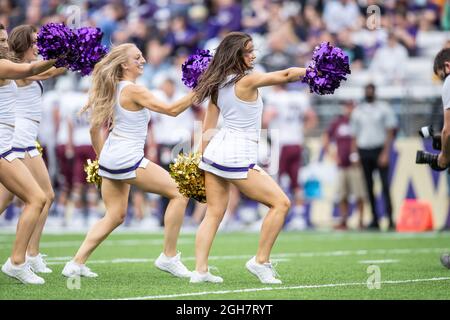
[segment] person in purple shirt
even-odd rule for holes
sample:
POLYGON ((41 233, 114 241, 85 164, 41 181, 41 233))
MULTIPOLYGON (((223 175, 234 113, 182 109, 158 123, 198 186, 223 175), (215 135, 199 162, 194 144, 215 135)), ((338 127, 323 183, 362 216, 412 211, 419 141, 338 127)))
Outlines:
POLYGON ((352 138, 350 124, 350 116, 355 106, 354 101, 346 101, 343 106, 343 114, 339 116, 333 121, 324 135, 324 150, 326 153, 330 152, 330 144, 335 143, 337 152, 336 156, 336 160, 339 172, 338 177, 337 199, 339 202, 339 209, 341 217, 341 222, 334 228, 340 230, 347 230, 347 220, 350 213, 350 200, 352 195, 355 199, 357 208, 359 212, 359 228, 363 229, 363 216, 365 193, 365 187, 362 172, 357 160, 358 160, 352 152, 352 138))
POLYGON ((180 14, 173 17, 170 22, 170 29, 168 34, 166 38, 166 43, 171 47, 172 51, 175 51, 181 47, 187 48, 189 50, 193 50, 197 47, 197 43, 199 39, 198 35, 196 31, 188 25, 186 16, 180 14))
POLYGON ((234 0, 213 0, 213 6, 212 11, 213 15, 208 19, 206 36, 208 40, 209 39, 216 37, 219 33, 225 29, 228 32, 235 31, 239 31, 241 28, 242 13, 242 9, 241 5, 234 0))

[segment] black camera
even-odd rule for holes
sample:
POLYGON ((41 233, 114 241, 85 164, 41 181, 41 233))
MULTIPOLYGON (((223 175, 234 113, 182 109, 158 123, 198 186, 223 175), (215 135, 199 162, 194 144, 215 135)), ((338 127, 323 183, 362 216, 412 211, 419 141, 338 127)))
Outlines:
POLYGON ((438 164, 438 154, 435 154, 424 151, 419 150, 416 154, 416 164, 428 164, 434 170, 438 171, 442 171, 446 169, 447 168, 441 168, 438 164))
POLYGON ((428 138, 432 138, 432 143, 433 149, 437 150, 441 150, 442 148, 441 134, 435 134, 434 131, 433 127, 430 125, 431 126, 426 126, 422 127, 419 131, 419 133, 422 137, 423 138, 427 139, 428 138))
MULTIPOLYGON (((427 164, 434 170, 439 171, 443 171, 448 168, 441 168, 438 164, 438 154, 435 154, 424 151, 419 150, 416 154, 416 164, 427 164)), ((441 141, 441 137, 439 134, 435 134, 432 125, 423 127, 419 130, 419 134, 424 138, 432 138, 432 145, 435 150, 441 150, 442 146, 441 141)))

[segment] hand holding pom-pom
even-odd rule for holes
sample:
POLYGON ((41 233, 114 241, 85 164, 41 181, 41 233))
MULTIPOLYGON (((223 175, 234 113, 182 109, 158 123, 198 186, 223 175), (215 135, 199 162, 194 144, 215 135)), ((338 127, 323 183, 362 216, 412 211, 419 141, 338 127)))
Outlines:
POLYGON ((87 173, 86 181, 95 185, 99 189, 101 188, 102 178, 102 177, 98 175, 99 167, 99 165, 98 160, 91 161, 93 160, 89 159, 88 158, 87 163, 84 167, 84 171, 87 173))
POLYGON ((186 197, 191 198, 203 203, 206 203, 206 193, 204 177, 204 173, 198 166, 201 159, 201 153, 187 154, 189 155, 179 154, 174 164, 170 164, 170 174, 177 184, 179 192, 186 197))
POLYGON ((183 63, 182 68, 182 80, 185 85, 191 89, 193 89, 197 86, 199 78, 207 68, 212 58, 212 56, 209 50, 202 50, 198 49, 195 54, 189 56, 187 60, 183 63))
POLYGON ((314 49, 312 61, 308 67, 305 76, 302 81, 303 82, 308 84, 311 92, 314 92, 320 95, 329 94, 333 94, 335 90, 339 87, 342 80, 347 80, 346 75, 351 73, 349 66, 349 58, 340 48, 331 46, 330 44, 324 42, 314 49))

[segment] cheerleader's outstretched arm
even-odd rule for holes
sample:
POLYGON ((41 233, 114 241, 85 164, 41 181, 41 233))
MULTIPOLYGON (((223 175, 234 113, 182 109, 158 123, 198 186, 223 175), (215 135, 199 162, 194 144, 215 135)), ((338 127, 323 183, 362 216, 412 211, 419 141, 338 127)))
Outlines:
POLYGON ((247 75, 240 80, 241 85, 248 88, 252 89, 256 89, 262 87, 276 85, 285 84, 291 82, 299 81, 306 74, 306 68, 291 67, 291 68, 286 69, 278 71, 266 73, 258 72, 254 72, 247 75))
POLYGON ((203 154, 209 142, 215 134, 214 129, 216 128, 220 111, 218 107, 212 102, 210 101, 208 105, 208 106, 203 124, 202 135, 201 153, 203 154))
POLYGON ((36 75, 42 73, 52 67, 56 61, 55 59, 49 60, 30 63, 31 64, 25 63, 15 63, 5 59, 0 59, 0 79, 9 79, 13 80, 17 79, 21 79, 36 75))
POLYGON ((176 116, 181 113, 193 104, 195 95, 193 92, 191 92, 173 103, 169 104, 162 101, 157 98, 146 88, 142 86, 138 85, 130 85, 125 89, 125 93, 137 104, 141 106, 149 109, 156 112, 172 116, 176 116))
POLYGON ((50 78, 56 77, 63 74, 68 70, 64 67, 60 68, 53 67, 44 72, 27 78, 27 80, 34 81, 46 80, 50 78))

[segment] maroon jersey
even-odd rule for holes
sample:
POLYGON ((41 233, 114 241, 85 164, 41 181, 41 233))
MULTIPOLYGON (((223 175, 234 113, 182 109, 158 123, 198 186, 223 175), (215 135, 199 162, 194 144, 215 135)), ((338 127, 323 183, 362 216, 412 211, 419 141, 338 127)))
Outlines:
POLYGON ((349 158, 351 153, 351 149, 352 137, 350 125, 350 121, 349 117, 343 116, 338 116, 331 124, 328 130, 328 135, 331 141, 335 142, 337 147, 337 151, 339 162, 339 167, 348 167, 352 164, 349 158))

